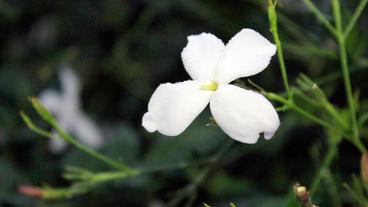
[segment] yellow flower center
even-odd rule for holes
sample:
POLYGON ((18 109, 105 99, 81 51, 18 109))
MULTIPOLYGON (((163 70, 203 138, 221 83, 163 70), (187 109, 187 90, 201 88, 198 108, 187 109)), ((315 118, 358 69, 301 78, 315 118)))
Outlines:
POLYGON ((211 81, 211 83, 207 84, 200 85, 200 90, 203 90, 216 91, 218 87, 218 82, 214 81, 211 81))

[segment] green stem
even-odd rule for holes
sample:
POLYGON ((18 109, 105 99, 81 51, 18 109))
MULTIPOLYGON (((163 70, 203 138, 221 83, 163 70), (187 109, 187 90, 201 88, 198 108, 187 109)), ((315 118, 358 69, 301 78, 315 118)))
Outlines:
POLYGON ((355 191, 355 189, 351 188, 346 182, 345 184, 344 182, 343 187, 345 187, 350 194, 357 203, 362 207, 366 207, 367 202, 363 194, 363 196, 362 196, 355 191))
POLYGON ((347 39, 349 36, 352 30, 356 24, 356 23, 368 2, 368 0, 361 0, 358 5, 357 8, 353 14, 345 30, 344 34, 344 38, 347 39))
POLYGON ((91 181, 97 183, 103 183, 111 181, 125 179, 125 178, 134 176, 136 175, 128 174, 127 172, 123 171, 118 171, 116 172, 108 172, 98 173, 94 175, 91 181))
POLYGON ((329 146, 327 153, 324 158, 322 164, 322 165, 313 179, 310 186, 310 195, 313 196, 316 191, 317 190, 323 176, 324 171, 327 169, 335 157, 337 153, 337 145, 331 145, 333 146, 329 146))
POLYGON ((106 156, 102 154, 101 154, 94 150, 82 144, 72 137, 66 133, 55 123, 50 123, 51 125, 65 141, 69 143, 80 150, 101 161, 109 165, 114 168, 121 170, 125 172, 128 172, 132 174, 136 174, 138 172, 122 163, 117 162, 106 156))
POLYGON ((291 100, 292 98, 292 93, 289 86, 286 68, 284 59, 283 54, 282 45, 279 36, 278 31, 278 27, 276 9, 276 4, 275 4, 270 1, 269 6, 268 13, 270 25, 273 36, 277 49, 278 60, 279 62, 284 86, 288 95, 288 99, 291 100))
MULTIPOLYGON (((43 120, 50 124, 53 129, 59 134, 61 138, 81 151, 97 159, 114 168, 119 170, 124 171, 130 174, 137 174, 137 170, 131 168, 122 163, 117 162, 106 156, 84 145, 65 132, 63 129, 61 129, 54 117, 50 113, 41 103, 38 99, 33 97, 34 98, 30 98, 30 102, 31 102, 34 108, 43 120)), ((24 113, 20 113, 23 119, 30 128, 30 129, 39 134, 50 138, 49 133, 45 133, 30 126, 34 125, 28 117, 24 113)))
POLYGON ((328 167, 323 175, 323 179, 325 183, 328 188, 327 190, 330 195, 330 197, 331 203, 333 207, 342 207, 342 202, 340 197, 341 197, 338 186, 337 182, 335 181, 330 169, 328 167))
POLYGON ((357 149, 362 153, 366 153, 367 150, 363 143, 362 143, 360 139, 356 139, 351 142, 357 147, 357 149))
POLYGON ((221 147, 209 160, 209 165, 203 168, 200 172, 191 183, 184 188, 180 190, 177 192, 177 196, 172 199, 169 203, 168 206, 176 206, 186 198, 188 198, 188 203, 184 206, 192 206, 193 201, 197 194, 197 192, 196 192, 198 188, 205 179, 208 178, 209 173, 212 171, 215 166, 215 165, 219 160, 228 150, 234 142, 233 140, 227 140, 225 144, 221 146, 221 147))
MULTIPOLYGON (((285 30, 286 31, 297 40, 304 46, 308 46, 312 45, 312 46, 316 47, 312 40, 316 38, 315 37, 310 31, 307 31, 298 24, 293 20, 287 16, 281 13, 277 13, 277 16, 278 22, 285 30)), ((288 44, 284 46, 286 46, 290 44, 289 42, 288 44)))
POLYGON ((190 167, 199 166, 204 165, 212 161, 213 157, 211 157, 207 158, 198 160, 190 161, 181 161, 177 163, 171 164, 167 164, 153 167, 140 169, 139 173, 141 174, 148 173, 152 173, 167 170, 171 170, 182 169, 190 167))
POLYGON ((339 46, 339 52, 341 64, 342 72, 347 100, 352 128, 353 134, 353 143, 357 145, 361 151, 365 152, 366 150, 364 146, 362 145, 359 137, 359 133, 356 114, 355 103, 352 90, 348 64, 347 59, 346 46, 345 39, 342 27, 341 12, 339 0, 332 0, 332 5, 333 11, 336 27, 337 34, 336 38, 339 46))
POLYGON ((347 131, 348 126, 347 125, 341 116, 331 104, 327 100, 321 103, 319 103, 315 102, 315 100, 307 96, 303 93, 303 89, 294 88, 293 90, 295 94, 297 94, 299 98, 303 99, 306 102, 310 105, 314 105, 318 107, 321 107, 335 119, 345 132, 346 129, 347 131))
POLYGON ((337 36, 337 34, 336 30, 324 16, 313 3, 311 0, 303 0, 304 3, 308 8, 322 24, 323 25, 324 25, 327 30, 335 37, 337 36))
POLYGON ((52 138, 52 134, 51 133, 40 128, 36 126, 28 116, 22 111, 19 112, 19 113, 22 119, 30 130, 35 132, 35 133, 48 138, 52 138))
POLYGON ((318 124, 322 126, 322 127, 329 128, 335 130, 336 130, 336 128, 323 120, 311 114, 300 107, 298 106, 294 103, 276 94, 272 93, 266 93, 265 95, 268 99, 276 101, 281 103, 288 107, 290 109, 295 111, 301 115, 318 124))

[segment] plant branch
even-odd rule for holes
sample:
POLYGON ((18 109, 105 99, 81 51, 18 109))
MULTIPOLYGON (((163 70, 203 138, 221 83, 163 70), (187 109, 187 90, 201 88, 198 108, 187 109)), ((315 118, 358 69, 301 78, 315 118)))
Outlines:
POLYGON ((185 206, 192 206, 193 203, 197 195, 196 192, 198 188, 201 184, 208 176, 215 166, 215 165, 223 155, 229 149, 233 143, 233 140, 228 140, 211 158, 208 166, 204 167, 191 183, 176 193, 177 196, 169 202, 168 206, 176 206, 186 198, 188 198, 188 201, 185 206))
POLYGON ((322 126, 323 127, 333 129, 335 130, 336 128, 327 122, 311 114, 300 107, 298 106, 294 103, 274 93, 266 92, 264 95, 269 99, 283 104, 288 108, 295 111, 301 115, 318 124, 322 126))
POLYGON ((335 22, 336 29, 337 33, 336 37, 339 47, 339 52, 341 64, 342 72, 347 100, 348 104, 349 111, 353 136, 353 143, 356 144, 361 151, 364 152, 366 151, 365 147, 362 145, 359 136, 359 131, 357 121, 355 105, 350 78, 348 62, 347 61, 346 42, 343 31, 342 26, 341 13, 340 4, 339 0, 332 0, 332 5, 335 22))
POLYGON ((19 113, 22 119, 31 131, 35 132, 35 133, 47 138, 52 138, 52 134, 51 133, 40 128, 35 125, 29 117, 30 116, 26 115, 23 111, 20 111, 19 113))
POLYGON ((336 30, 331 24, 325 17, 318 9, 311 0, 303 0, 304 3, 308 8, 322 24, 323 25, 324 25, 327 30, 335 37, 337 36, 337 34, 336 30))
POLYGON ((344 34, 344 38, 347 39, 349 36, 351 32, 356 24, 356 23, 368 2, 368 0, 361 0, 358 5, 351 18, 345 30, 344 34))
MULTIPOLYGON (((84 145, 65 132, 58 124, 54 118, 40 102, 37 98, 30 98, 30 101, 37 112, 41 117, 45 121, 59 134, 62 139, 75 147, 81 151, 97 159, 114 168, 128 173, 135 174, 137 173, 137 170, 131 168, 122 163, 117 162, 106 156, 84 145)), ((28 125, 31 130, 41 135, 49 138, 53 138, 50 133, 40 129, 34 125, 27 115, 22 112, 21 111, 21 115, 26 124, 28 125)))
POLYGON ((334 159, 337 154, 337 145, 335 144, 330 146, 329 147, 327 153, 324 158, 322 164, 322 165, 315 176, 314 177, 311 183, 310 194, 313 196, 318 188, 319 185, 323 176, 323 174, 325 171, 329 166, 334 159))
POLYGON ((270 0, 269 2, 268 13, 269 21, 274 40, 277 48, 278 61, 279 61, 284 86, 288 95, 288 99, 292 101, 292 93, 289 86, 286 68, 283 55, 282 45, 279 36, 278 31, 278 27, 276 9, 276 3, 274 3, 270 0))

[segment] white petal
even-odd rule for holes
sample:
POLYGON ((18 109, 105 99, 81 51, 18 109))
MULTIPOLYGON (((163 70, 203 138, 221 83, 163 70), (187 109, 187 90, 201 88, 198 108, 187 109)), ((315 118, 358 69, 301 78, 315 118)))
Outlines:
POLYGON ((70 102, 78 103, 79 102, 79 98, 80 82, 79 78, 69 65, 63 65, 61 68, 60 72, 59 70, 59 76, 62 88, 63 93, 65 98, 66 99, 70 100, 70 102))
MULTIPOLYGON (((51 152, 55 154, 58 154, 62 152, 66 149, 67 145, 67 144, 59 135, 56 131, 53 131, 52 134, 52 138, 49 142, 49 147, 51 152)), ((68 123, 68 119, 67 121, 63 115, 62 117, 63 113, 61 111, 57 111, 60 113, 55 115, 57 115, 56 118, 59 124, 59 127, 65 131, 66 133, 70 133, 70 123, 68 123)))
POLYGON ((183 50, 181 54, 182 59, 184 66, 186 70, 193 80, 207 81, 211 81, 213 79, 216 66, 218 62, 222 52, 224 48, 224 43, 219 39, 215 36, 209 33, 202 33, 198 35, 192 35, 188 36, 188 42, 186 46, 183 50))
POLYGON ((54 90, 48 89, 41 93, 39 97, 42 104, 47 109, 52 113, 56 113, 60 111, 60 109, 62 106, 60 94, 54 90))
POLYGON ((272 57, 275 53, 276 49, 275 45, 271 43, 261 35, 257 32, 251 29, 243 29, 232 38, 228 43, 225 48, 216 71, 216 77, 220 83, 224 84, 229 83, 234 80, 239 78, 254 75, 260 72, 265 69, 268 65, 272 57))
POLYGON ((173 84, 170 83, 162 84, 156 89, 151 98, 148 105, 148 112, 145 113, 142 119, 142 126, 151 133, 157 130, 161 133, 168 136, 176 136, 183 132, 200 113, 206 107, 213 92, 199 89, 200 85, 199 81, 186 81, 173 84))
POLYGON ((83 143, 95 149, 101 147, 103 143, 102 134, 95 123, 88 117, 84 114, 80 113, 75 118, 73 121, 74 125, 70 127, 72 127, 72 133, 83 143))
POLYGON ((66 149, 67 145, 67 143, 63 140, 60 138, 59 139, 59 135, 55 132, 54 131, 53 136, 54 138, 49 141, 49 148, 52 153, 57 154, 61 153, 62 152, 66 149))
POLYGON ((259 133, 264 132, 264 136, 267 140, 271 138, 279 126, 280 122, 276 111, 268 100, 263 96, 261 94, 232 85, 221 85, 212 97, 210 103, 211 112, 216 122, 223 130, 227 134, 235 140, 245 143, 256 143, 259 137, 259 133))

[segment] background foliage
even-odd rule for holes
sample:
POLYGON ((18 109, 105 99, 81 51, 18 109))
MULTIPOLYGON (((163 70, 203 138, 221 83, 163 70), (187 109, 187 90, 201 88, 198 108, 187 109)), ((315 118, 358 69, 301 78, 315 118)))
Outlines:
MULTIPOLYGON (((189 78, 184 69, 179 55, 186 42, 186 36, 203 32, 211 32, 226 41, 243 27, 253 28, 272 40, 267 14, 267 2, 259 0, 204 1, 188 0, 150 1, 138 0, 23 1, 19 0, 10 1, 0 0, 0 128, 0 206, 160 206, 183 196, 187 185, 196 180, 204 167, 195 167, 159 172, 99 186, 87 194, 59 201, 47 202, 22 196, 16 191, 19 184, 29 184, 37 186, 47 185, 61 187, 71 184, 61 176, 65 166, 76 166, 93 170, 109 170, 106 166, 71 147, 59 156, 49 152, 46 140, 31 132, 21 120, 18 110, 32 111, 27 96, 37 96, 44 88, 59 88, 57 71, 61 63, 70 63, 80 76, 83 84, 82 101, 84 110, 97 121, 105 137, 105 144, 101 151, 116 160, 120 160, 134 166, 154 166, 204 158, 212 156, 228 138, 220 129, 206 125, 209 121, 210 112, 204 113, 180 136, 173 138, 165 137, 157 133, 149 134, 140 125, 142 116, 152 93, 159 83, 181 81, 189 78)), ((282 125, 271 141, 260 140, 256 145, 235 144, 219 161, 190 195, 198 206, 203 202, 216 206, 225 205, 232 201, 240 206, 292 206, 292 187, 297 181, 308 186, 320 166, 328 144, 325 131, 294 112, 280 112, 282 125)), ((285 0, 278 3, 279 33, 282 42, 291 85, 297 85, 296 79, 299 73, 304 73, 317 82, 331 102, 342 109, 346 105, 344 85, 341 78, 337 44, 301 1, 285 0)), ((354 206, 354 200, 342 184, 351 182, 351 174, 360 172, 360 152, 349 143, 344 140, 339 146, 337 159, 331 165, 329 179, 324 179, 313 199, 319 206, 342 206, 336 199, 340 199, 343 206, 354 206), (330 190, 336 187, 338 192, 330 190)), ((368 12, 363 13, 347 42, 353 87, 360 98, 359 111, 368 112, 367 90, 368 64, 367 52, 368 12)), ((283 93, 283 86, 278 63, 275 56, 270 67, 260 75, 249 78, 267 91, 283 93)), ((342 1, 343 21, 353 13, 358 1, 342 1)), ((331 7, 329 0, 314 1, 318 8, 330 19, 331 7)), ((310 104, 301 100, 300 105, 306 109, 315 110, 310 104)), ((366 128, 361 131, 363 142, 367 142, 368 132, 366 128)), ((44 127, 34 112, 31 116, 39 124, 44 127)), ((341 109, 340 114, 348 113, 341 109)))

